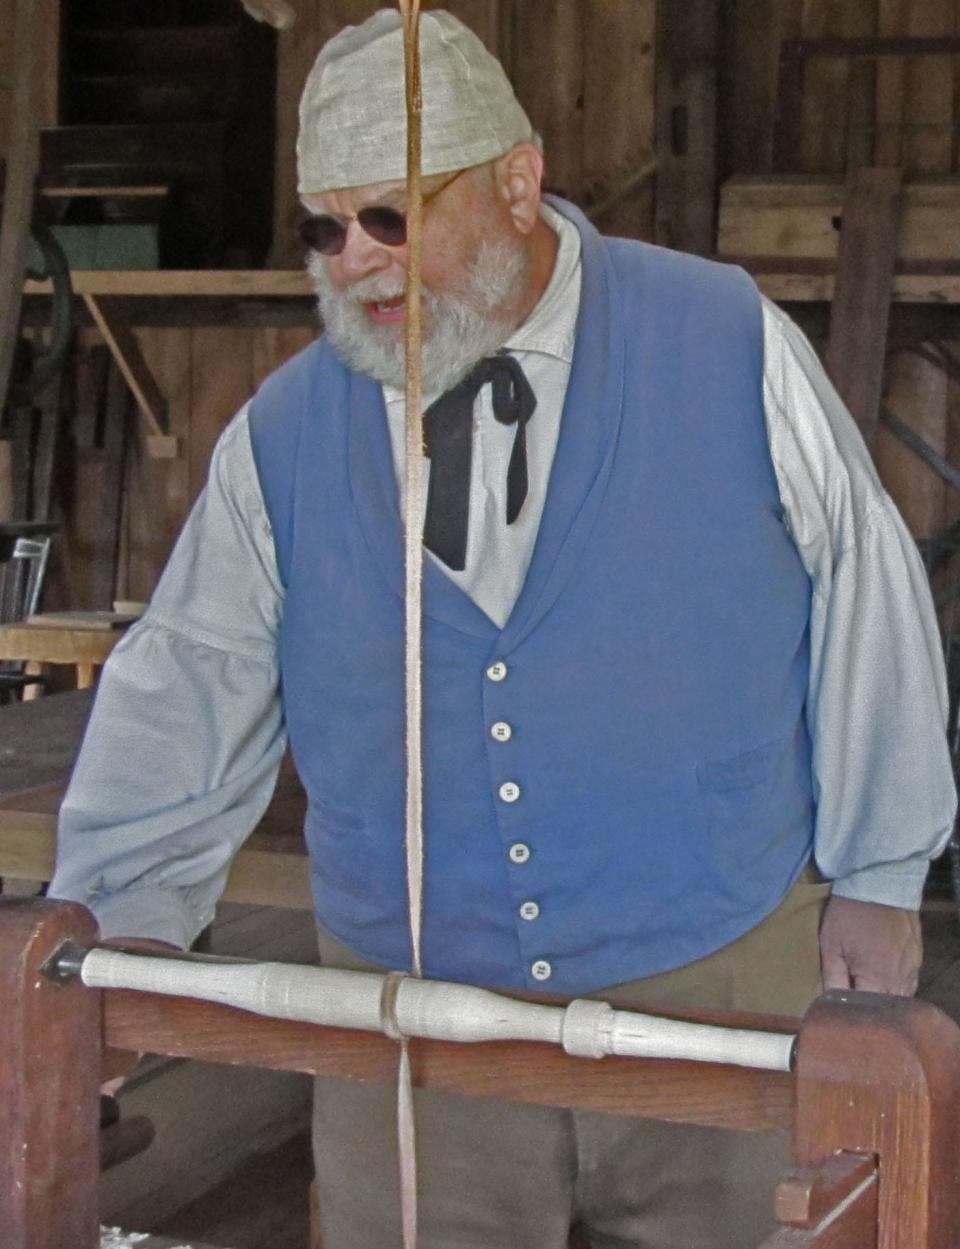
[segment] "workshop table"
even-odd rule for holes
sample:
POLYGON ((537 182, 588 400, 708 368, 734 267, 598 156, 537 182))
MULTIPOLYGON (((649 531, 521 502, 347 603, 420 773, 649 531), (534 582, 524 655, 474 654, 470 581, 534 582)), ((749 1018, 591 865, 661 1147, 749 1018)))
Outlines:
MULTIPOLYGON (((45 881, 51 877, 55 853, 56 817, 93 702, 93 690, 67 692, 0 708, 0 877, 45 881)), ((262 820, 234 858, 223 897, 227 901, 295 909, 312 909, 302 828, 306 804, 304 792, 288 755, 284 762, 274 795, 262 820)))

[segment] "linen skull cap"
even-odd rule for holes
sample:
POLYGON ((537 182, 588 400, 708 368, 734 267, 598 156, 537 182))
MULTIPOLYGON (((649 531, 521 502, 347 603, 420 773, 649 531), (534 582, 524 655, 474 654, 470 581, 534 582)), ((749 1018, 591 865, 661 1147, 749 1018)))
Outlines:
MULTIPOLYGON (((381 9, 359 26, 348 27, 323 46, 307 79, 300 103, 300 126, 297 147, 299 194, 320 194, 337 189, 405 179, 406 173, 406 114, 402 17, 397 9, 381 9)), ((423 108, 422 174, 454 172, 498 158, 518 143, 533 140, 533 130, 500 64, 465 25, 445 11, 431 11, 420 16, 420 43, 423 108)))

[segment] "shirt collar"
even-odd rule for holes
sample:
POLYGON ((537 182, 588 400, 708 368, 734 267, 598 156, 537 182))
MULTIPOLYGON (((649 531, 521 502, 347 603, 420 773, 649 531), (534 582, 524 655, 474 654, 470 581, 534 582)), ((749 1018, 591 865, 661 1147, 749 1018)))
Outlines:
POLYGON ((579 307, 581 246, 579 233, 574 225, 548 205, 542 204, 541 216, 558 236, 559 244, 553 271, 549 283, 530 315, 504 345, 511 352, 536 352, 552 356, 568 364, 572 362, 576 324, 579 307))

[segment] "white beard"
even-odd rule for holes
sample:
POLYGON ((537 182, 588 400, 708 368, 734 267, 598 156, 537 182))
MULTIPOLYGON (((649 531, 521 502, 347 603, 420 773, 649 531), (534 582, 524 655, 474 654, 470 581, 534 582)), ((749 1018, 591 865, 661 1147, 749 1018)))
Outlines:
MULTIPOLYGON (((429 328, 422 337, 422 375, 425 394, 435 395, 446 391, 464 377, 478 361, 504 346, 515 325, 500 310, 523 284, 529 267, 529 257, 519 242, 503 240, 496 243, 481 241, 460 292, 440 295, 424 288, 423 297, 429 328)), ((321 254, 311 253, 308 265, 327 337, 345 365, 402 391, 405 383, 405 324, 375 325, 362 306, 365 301, 393 299, 404 294, 395 279, 373 274, 342 291, 333 286, 321 254)))

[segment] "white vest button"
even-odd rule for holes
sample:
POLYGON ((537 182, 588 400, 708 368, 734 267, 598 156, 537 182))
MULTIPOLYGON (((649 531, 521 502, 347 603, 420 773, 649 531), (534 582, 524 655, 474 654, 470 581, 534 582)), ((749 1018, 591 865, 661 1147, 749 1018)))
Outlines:
POLYGON ((522 864, 527 862, 531 856, 531 851, 529 846, 522 842, 518 842, 511 845, 508 852, 509 857, 512 862, 516 864, 522 864))
POLYGON ((548 961, 541 959, 534 962, 531 967, 531 973, 534 979, 541 981, 546 981, 552 976, 552 966, 548 961))
POLYGON ((519 785, 512 781, 507 781, 500 785, 498 792, 501 800, 507 803, 512 803, 517 801, 521 795, 521 791, 519 785))
POLYGON ((532 900, 528 900, 521 904, 519 908, 519 914, 521 918, 527 921, 532 921, 538 918, 540 914, 540 908, 537 902, 532 900))
POLYGON ((512 736, 512 728, 508 723, 500 721, 493 724, 490 730, 491 735, 497 742, 507 742, 512 736))
POLYGON ((486 669, 486 675, 489 680, 495 682, 501 682, 506 678, 508 671, 506 664, 501 661, 496 661, 486 669))

